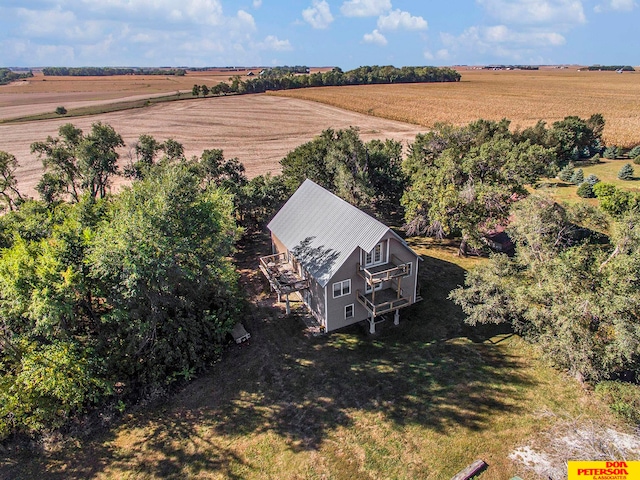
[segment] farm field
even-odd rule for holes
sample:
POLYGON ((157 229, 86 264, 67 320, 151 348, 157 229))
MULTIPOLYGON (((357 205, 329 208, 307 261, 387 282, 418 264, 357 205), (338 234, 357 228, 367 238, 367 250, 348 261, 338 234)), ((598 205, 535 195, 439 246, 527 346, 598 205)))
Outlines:
POLYGON ((250 178, 268 172, 279 173, 279 161, 291 150, 315 137, 328 128, 345 129, 351 126, 359 127, 362 140, 391 138, 408 143, 423 129, 418 126, 361 114, 314 102, 262 95, 234 96, 162 103, 148 107, 68 119, 63 118, 12 124, 0 124, 0 149, 14 154, 20 165, 16 173, 21 191, 34 196, 34 188, 42 173, 42 162, 29 151, 32 142, 45 140, 48 135, 56 136, 60 125, 70 122, 87 132, 95 121, 111 124, 128 146, 120 150, 122 166, 128 162, 130 147, 141 134, 149 134, 161 141, 172 138, 184 144, 186 157, 201 154, 204 149, 221 148, 227 158, 237 157, 243 163, 250 178))
POLYGON ((574 69, 543 69, 536 71, 496 71, 461 69, 462 78, 459 83, 410 84, 324 87, 274 92, 269 94, 316 101, 366 114, 431 127, 438 122, 447 122, 462 125, 481 118, 492 120, 509 119, 513 128, 526 128, 541 120, 551 123, 571 114, 586 118, 595 113, 603 114, 606 121, 604 136, 607 143, 628 147, 640 145, 640 72, 627 73, 578 71, 574 69))
POLYGON ((438 275, 439 283, 425 282, 424 301, 402 312, 400 327, 383 324, 379 334, 372 337, 357 328, 326 336, 309 336, 298 316, 285 317, 282 305, 276 305, 255 268, 255 257, 270 250, 268 240, 263 234, 240 246, 239 262, 244 285, 255 304, 243 322, 252 335, 250 345, 232 346, 212 369, 176 395, 149 408, 136 409, 114 427, 89 440, 76 439, 68 448, 29 458, 7 458, 0 455, 0 478, 112 478, 315 479, 445 479, 480 457, 490 465, 480 478, 484 480, 503 480, 517 474, 524 478, 534 477, 508 457, 517 447, 532 446, 549 430, 576 420, 617 427, 608 410, 573 380, 542 362, 534 349, 515 336, 462 327, 463 313, 446 298, 448 291, 463 281, 464 270, 484 260, 455 257, 455 246, 414 238, 411 245, 423 256, 422 275, 427 279, 438 275))

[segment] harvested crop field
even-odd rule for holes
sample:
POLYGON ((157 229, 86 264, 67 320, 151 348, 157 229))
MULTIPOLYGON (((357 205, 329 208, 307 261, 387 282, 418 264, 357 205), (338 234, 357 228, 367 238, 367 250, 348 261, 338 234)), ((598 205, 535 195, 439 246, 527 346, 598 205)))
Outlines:
POLYGON ((514 128, 533 126, 539 119, 551 123, 571 114, 586 118, 595 113, 602 113, 607 121, 604 134, 607 143, 630 147, 640 143, 640 72, 627 72, 623 73, 578 71, 574 69, 543 69, 531 71, 460 70, 463 79, 457 83, 442 83, 323 87, 275 92, 271 94, 320 102, 370 115, 431 127, 438 122, 447 122, 462 125, 481 118, 492 120, 510 119, 514 128))
POLYGON ((87 133, 93 123, 99 121, 110 124, 123 138, 127 146, 121 152, 121 164, 127 164, 130 147, 141 134, 149 134, 162 141, 171 137, 184 145, 187 157, 201 154, 204 149, 222 148, 227 158, 237 157, 245 166, 249 178, 268 172, 279 173, 279 161, 291 150, 315 137, 327 128, 344 129, 353 126, 359 128, 363 140, 392 138, 406 143, 413 140, 421 127, 344 110, 314 102, 266 95, 244 95, 162 103, 150 107, 91 116, 0 125, 0 149, 15 155, 20 165, 16 173, 21 191, 34 196, 34 188, 42 173, 41 161, 30 153, 31 142, 45 140, 48 135, 57 136, 58 127, 69 121, 87 133))

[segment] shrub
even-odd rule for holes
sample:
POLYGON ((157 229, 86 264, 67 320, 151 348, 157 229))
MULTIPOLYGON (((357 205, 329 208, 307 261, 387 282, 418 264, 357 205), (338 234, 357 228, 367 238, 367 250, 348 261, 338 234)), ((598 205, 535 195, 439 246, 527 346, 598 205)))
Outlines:
POLYGON ((598 384, 595 389, 596 394, 609 405, 610 409, 617 415, 627 421, 634 423, 640 423, 640 386, 634 384, 617 381, 603 381, 598 384))
POLYGON ((617 146, 610 146, 605 149, 603 156, 608 159, 616 159, 619 153, 619 150, 617 146))
POLYGON ((627 153, 628 157, 634 159, 640 156, 640 145, 634 147, 627 153))
POLYGON ((634 170, 631 164, 630 163, 626 163, 619 171, 617 175, 617 177, 621 180, 632 180, 634 175, 634 170))
POLYGON ((633 159, 633 163, 636 164, 640 164, 640 155, 638 156, 633 159))
POLYGON ((577 195, 583 198, 594 198, 595 196, 594 192, 593 191, 592 185, 585 181, 585 182, 581 183, 578 188, 577 191, 577 195))
POLYGON ((592 162, 595 163, 600 163, 601 157, 599 153, 596 153, 591 159, 592 162))
POLYGON ((584 174, 582 169, 577 169, 573 174, 571 177, 570 182, 577 185, 581 184, 584 180, 584 174))
POLYGON ((59 115, 63 115, 67 114, 67 111, 65 107, 63 106, 59 106, 55 109, 55 113, 59 115))
POLYGON ((570 182, 574 171, 573 167, 571 165, 567 165, 558 173, 558 178, 564 182, 570 182))
POLYGON ((593 186, 600 181, 598 177, 594 174, 589 174, 591 175, 587 176, 584 182, 590 185, 591 186, 593 186))

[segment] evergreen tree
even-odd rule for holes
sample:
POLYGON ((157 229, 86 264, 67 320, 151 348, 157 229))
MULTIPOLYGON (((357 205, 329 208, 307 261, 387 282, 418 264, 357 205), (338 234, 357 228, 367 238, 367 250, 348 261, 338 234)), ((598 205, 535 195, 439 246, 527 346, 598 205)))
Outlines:
POLYGON ((617 177, 621 180, 632 180, 634 175, 634 171, 633 167, 630 163, 626 163, 618 172, 617 177))

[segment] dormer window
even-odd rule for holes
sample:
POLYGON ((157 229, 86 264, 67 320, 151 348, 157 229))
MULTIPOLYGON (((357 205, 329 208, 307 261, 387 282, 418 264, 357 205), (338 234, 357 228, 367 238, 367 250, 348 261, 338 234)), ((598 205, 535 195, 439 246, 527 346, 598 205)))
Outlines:
POLYGON ((366 267, 384 263, 384 245, 382 241, 376 245, 371 252, 365 253, 365 261, 364 263, 366 267))

